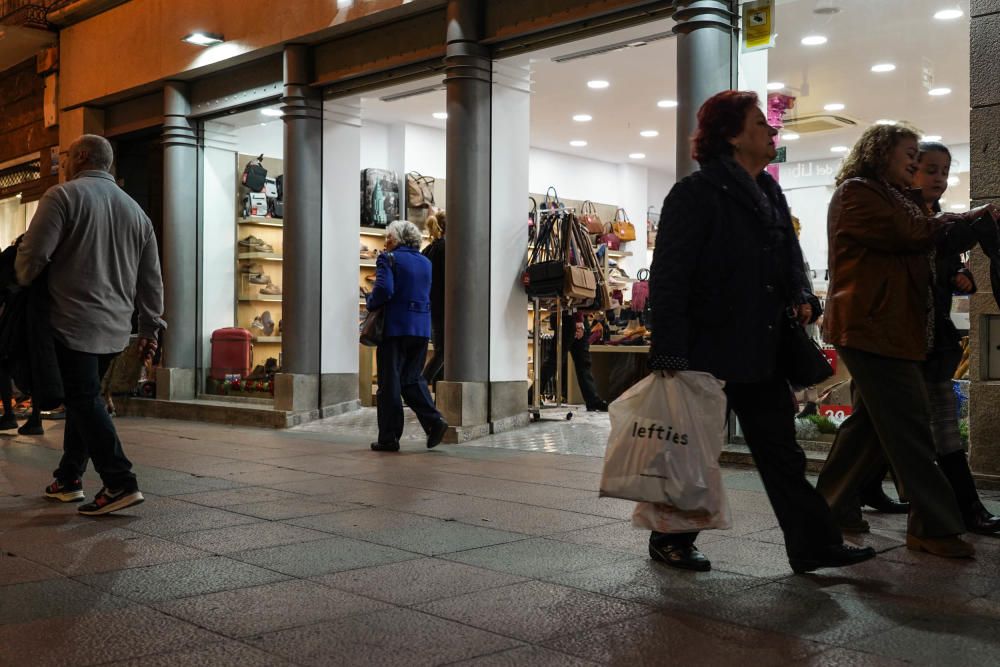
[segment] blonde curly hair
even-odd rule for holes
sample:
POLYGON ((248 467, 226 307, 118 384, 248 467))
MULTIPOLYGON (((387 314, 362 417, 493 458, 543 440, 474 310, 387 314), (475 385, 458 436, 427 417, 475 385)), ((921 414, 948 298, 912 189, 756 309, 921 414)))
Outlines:
POLYGON ((845 159, 835 180, 838 186, 848 179, 861 177, 875 179, 882 177, 888 166, 891 152, 902 139, 911 138, 919 142, 919 130, 907 123, 873 125, 867 129, 853 147, 845 159))
POLYGON ((443 210, 439 210, 427 218, 426 225, 427 230, 430 235, 432 240, 436 240, 442 238, 446 232, 446 212, 443 210))

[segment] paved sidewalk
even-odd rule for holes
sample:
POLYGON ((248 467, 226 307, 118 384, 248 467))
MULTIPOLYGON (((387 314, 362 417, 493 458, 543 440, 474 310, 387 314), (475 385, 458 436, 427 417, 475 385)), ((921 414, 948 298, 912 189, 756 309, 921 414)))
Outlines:
MULTIPOLYGON (((418 440, 407 440, 400 454, 375 454, 366 448, 371 436, 335 422, 284 432, 156 420, 121 419, 118 424, 148 502, 119 515, 85 519, 74 506, 48 503, 39 495, 58 459, 62 425, 48 421, 45 438, 0 437, 0 665, 212 665, 546 665, 891 665, 909 662, 955 666, 1000 664, 1000 539, 976 538, 980 558, 959 563, 911 553, 903 547, 903 519, 871 514, 875 532, 863 541, 880 549, 880 558, 850 569, 796 577, 788 569, 775 519, 753 470, 725 470, 736 527, 704 535, 699 542, 715 565, 711 574, 683 573, 651 563, 646 554, 646 534, 629 526, 632 503, 597 498, 600 457, 519 450, 517 440, 536 438, 553 449, 599 424, 547 422, 515 435, 427 452, 418 440)), ((89 498, 100 486, 92 472, 84 484, 89 498)))

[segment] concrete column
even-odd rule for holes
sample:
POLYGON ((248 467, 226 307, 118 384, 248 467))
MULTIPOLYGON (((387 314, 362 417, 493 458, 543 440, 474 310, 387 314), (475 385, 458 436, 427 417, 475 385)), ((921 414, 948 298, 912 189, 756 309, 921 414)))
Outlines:
POLYGON ((488 433, 488 384, 490 376, 490 188, 491 120, 491 61, 486 48, 479 43, 483 33, 483 3, 478 0, 450 0, 447 12, 447 54, 445 58, 448 120, 447 129, 447 184, 448 239, 445 325, 448 333, 445 354, 445 382, 438 385, 438 403, 459 440, 488 433))
POLYGON ((284 129, 284 251, 282 267, 283 311, 283 373, 276 378, 275 399, 277 408, 296 411, 319 409, 320 341, 322 304, 321 290, 322 262, 322 203, 323 131, 321 94, 309 86, 311 78, 309 49, 304 45, 293 44, 285 46, 283 111, 284 129))
POLYGON ((677 54, 677 93, 679 105, 677 112, 677 179, 682 178, 697 170, 697 165, 690 155, 690 139, 697 127, 697 113, 702 104, 716 93, 736 87, 737 78, 737 36, 738 14, 735 0, 679 0, 673 17, 676 22, 673 31, 678 35, 677 54))
POLYGON ((158 397, 168 399, 193 398, 196 386, 198 322, 198 272, 192 268, 198 265, 198 198, 193 194, 198 192, 198 141, 194 125, 188 118, 191 111, 188 83, 170 80, 164 86, 163 159, 164 163, 163 192, 162 272, 164 285, 165 319, 168 326, 162 337, 164 368, 158 375, 158 397))
MULTIPOLYGON (((1000 71, 996 66, 1000 53, 1000 42, 996 37, 1000 32, 1000 3, 996 0, 971 0, 971 17, 971 196, 974 206, 991 202, 1000 202, 1000 154, 996 149, 996 138, 1000 133, 1000 71)), ((1000 381, 987 379, 988 353, 999 354, 1000 350, 989 350, 986 326, 988 318, 1000 315, 990 288, 989 262, 978 249, 972 254, 972 268, 980 291, 970 298, 970 315, 972 352, 970 366, 970 464, 977 477, 1000 481, 1000 389, 1000 381)))

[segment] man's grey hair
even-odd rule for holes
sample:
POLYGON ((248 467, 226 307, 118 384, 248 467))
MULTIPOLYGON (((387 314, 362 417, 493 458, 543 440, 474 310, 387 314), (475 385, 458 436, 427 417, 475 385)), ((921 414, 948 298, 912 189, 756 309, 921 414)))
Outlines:
POLYGON ((387 236, 391 236, 397 241, 398 245, 407 246, 412 248, 419 249, 422 237, 419 228, 411 222, 404 220, 397 220, 388 225, 386 232, 387 236))
POLYGON ((70 157, 75 160, 82 152, 87 154, 86 166, 105 171, 109 171, 113 162, 113 150, 109 141, 102 136, 91 134, 83 134, 71 144, 69 151, 70 157))

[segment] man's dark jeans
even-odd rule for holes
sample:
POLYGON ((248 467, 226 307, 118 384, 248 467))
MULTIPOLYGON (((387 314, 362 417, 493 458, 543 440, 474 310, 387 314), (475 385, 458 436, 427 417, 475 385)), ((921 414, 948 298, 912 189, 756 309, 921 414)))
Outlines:
POLYGON ((56 353, 64 385, 65 421, 63 455, 54 477, 63 483, 82 478, 87 466, 88 459, 92 459, 105 487, 109 489, 137 490, 136 476, 132 473, 132 464, 125 455, 114 425, 100 393, 101 379, 116 354, 95 354, 71 350, 57 341, 56 353))

